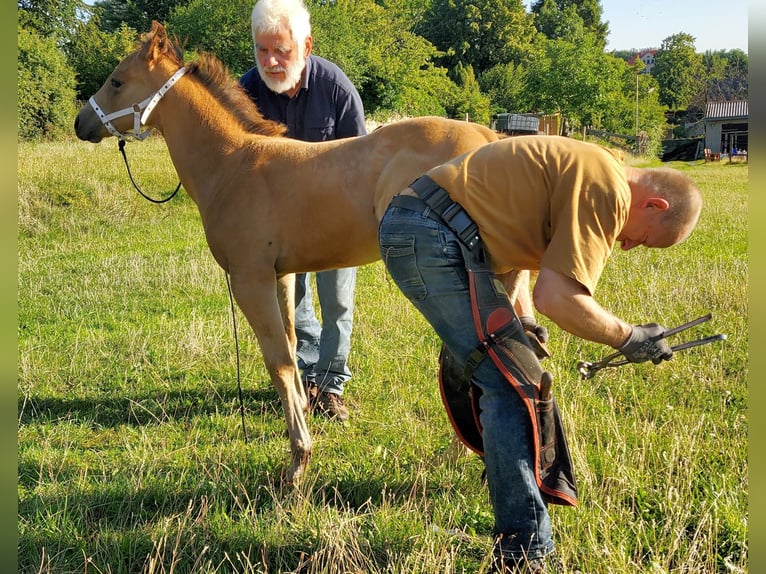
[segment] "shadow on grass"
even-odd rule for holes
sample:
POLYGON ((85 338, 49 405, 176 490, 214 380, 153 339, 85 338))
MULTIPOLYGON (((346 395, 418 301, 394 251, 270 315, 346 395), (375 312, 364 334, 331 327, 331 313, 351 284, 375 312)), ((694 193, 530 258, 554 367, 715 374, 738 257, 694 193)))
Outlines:
MULTIPOLYGON (((19 398, 18 405, 21 425, 38 424, 55 424, 64 421, 77 421, 102 427, 112 427, 124 425, 144 425, 199 417, 206 415, 220 415, 226 411, 239 413, 240 406, 238 392, 234 387, 216 391, 184 390, 148 394, 132 397, 117 397, 70 398, 52 397, 41 398, 33 395, 19 398)), ((243 390, 242 396, 247 413, 263 414, 272 413, 282 417, 281 406, 277 392, 272 387, 264 387, 252 390, 243 390)))

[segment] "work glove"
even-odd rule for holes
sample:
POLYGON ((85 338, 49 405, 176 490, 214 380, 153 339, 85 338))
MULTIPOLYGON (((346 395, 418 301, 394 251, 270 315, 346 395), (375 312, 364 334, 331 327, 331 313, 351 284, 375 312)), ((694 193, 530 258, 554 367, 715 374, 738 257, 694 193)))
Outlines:
POLYGON ((667 329, 656 323, 650 323, 642 325, 633 325, 631 333, 618 349, 628 360, 635 363, 639 363, 651 360, 654 364, 658 364, 664 360, 670 360, 673 354, 672 350, 664 338, 652 340, 652 337, 656 337, 662 334, 667 329))
POLYGON ((534 317, 528 316, 521 316, 519 319, 526 335, 538 359, 541 360, 551 356, 546 344, 549 337, 548 331, 546 327, 537 323, 534 317))

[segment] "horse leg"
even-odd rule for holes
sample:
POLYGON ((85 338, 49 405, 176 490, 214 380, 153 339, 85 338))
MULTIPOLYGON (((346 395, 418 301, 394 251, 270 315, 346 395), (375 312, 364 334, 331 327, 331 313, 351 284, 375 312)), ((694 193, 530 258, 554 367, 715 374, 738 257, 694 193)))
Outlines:
POLYGON ((286 335, 293 355, 293 360, 296 365, 296 376, 294 382, 297 393, 304 399, 303 413, 308 412, 309 407, 297 362, 296 350, 297 346, 297 339, 294 326, 295 322, 295 274, 288 274, 278 277, 278 298, 286 335))
POLYGON ((312 444, 304 415, 305 394, 301 385, 295 383, 296 379, 300 382, 300 378, 295 360, 295 349, 285 332, 280 305, 277 295, 277 279, 274 273, 237 272, 231 271, 232 289, 236 300, 254 331, 262 351, 265 364, 270 375, 271 381, 278 392, 286 419, 291 451, 291 462, 286 478, 288 483, 297 485, 301 480, 310 457, 312 444))

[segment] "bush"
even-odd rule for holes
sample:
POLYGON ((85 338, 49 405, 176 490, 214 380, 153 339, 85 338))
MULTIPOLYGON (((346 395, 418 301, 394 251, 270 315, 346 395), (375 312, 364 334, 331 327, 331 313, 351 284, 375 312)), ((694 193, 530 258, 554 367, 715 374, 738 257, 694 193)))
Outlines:
POLYGON ((18 137, 24 141, 39 138, 52 138, 70 131, 75 109, 75 72, 67 63, 65 57, 59 50, 54 40, 50 38, 44 38, 29 30, 18 27, 18 92, 18 137))
POLYGON ((76 32, 65 48, 70 63, 75 69, 77 81, 76 87, 78 99, 86 100, 98 90, 112 71, 122 59, 135 49, 138 39, 138 33, 123 23, 115 32, 104 32, 99 27, 99 21, 97 16, 93 16, 86 22, 80 22, 76 32))

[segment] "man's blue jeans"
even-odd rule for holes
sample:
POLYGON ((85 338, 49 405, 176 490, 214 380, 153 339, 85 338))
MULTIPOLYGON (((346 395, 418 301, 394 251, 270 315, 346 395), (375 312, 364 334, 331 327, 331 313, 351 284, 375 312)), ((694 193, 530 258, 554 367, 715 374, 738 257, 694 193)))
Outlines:
POLYGON ((351 378, 351 373, 347 365, 352 330, 356 268, 343 268, 316 273, 317 293, 321 309, 322 321, 321 327, 315 314, 312 294, 308 274, 296 274, 295 300, 296 304, 295 317, 298 363, 303 372, 303 379, 316 382, 323 391, 342 395, 345 382, 351 378))
MULTIPOLYGON (((489 489, 495 517, 495 536, 501 536, 498 547, 508 559, 540 558, 553 551, 554 547, 548 510, 534 479, 534 451, 531 425, 522 400, 489 358, 485 357, 473 373, 473 381, 482 391, 480 402, 480 419, 483 429, 484 459, 489 489)), ((422 212, 400 207, 389 207, 379 226, 379 242, 382 258, 390 275, 404 294, 425 317, 457 360, 464 364, 469 354, 479 343, 472 316, 468 277, 457 236, 421 202, 423 207, 422 212)))

